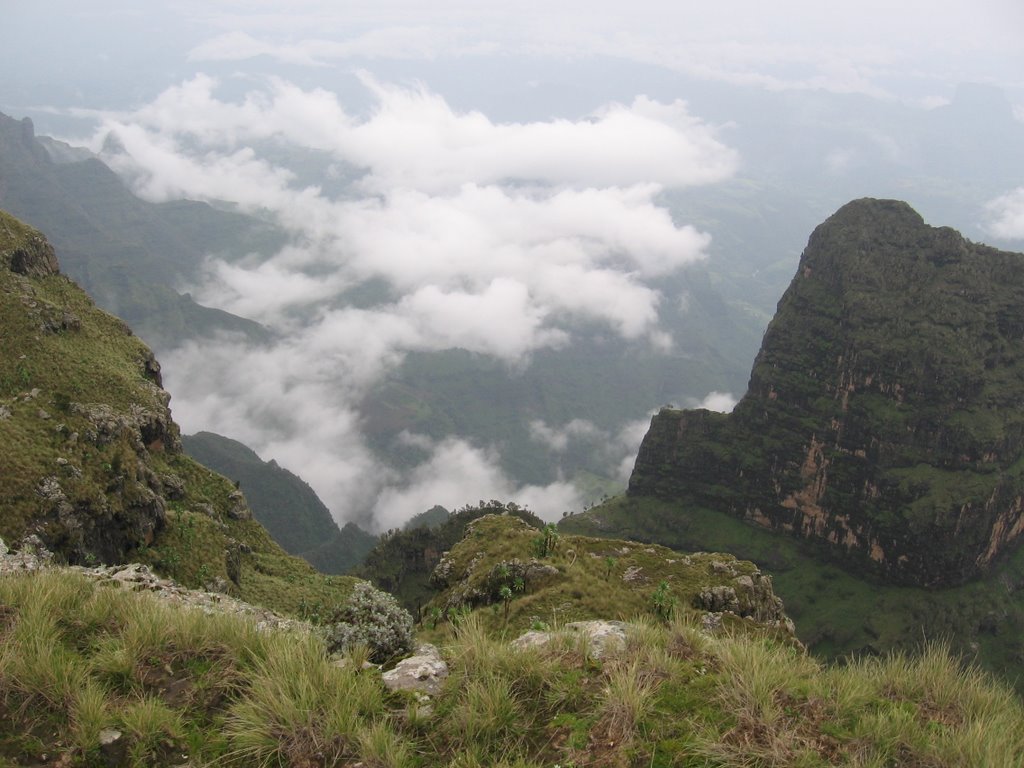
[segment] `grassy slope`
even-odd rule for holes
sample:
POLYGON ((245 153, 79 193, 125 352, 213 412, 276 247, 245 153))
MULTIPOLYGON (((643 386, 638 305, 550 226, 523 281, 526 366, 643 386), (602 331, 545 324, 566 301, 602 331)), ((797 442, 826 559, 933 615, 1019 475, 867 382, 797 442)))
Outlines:
POLYGON ((55 572, 0 578, 0 768, 54 762, 67 768, 112 764, 150 767, 182 765, 431 767, 672 766, 1019 766, 1024 758, 1024 709, 1012 693, 976 670, 963 670, 941 648, 929 648, 916 658, 878 658, 842 667, 826 667, 794 648, 757 635, 706 635, 684 621, 632 623, 625 647, 596 659, 570 637, 558 637, 545 648, 516 651, 471 616, 464 619, 443 647, 452 672, 440 694, 425 708, 411 696, 386 693, 376 672, 331 665, 318 637, 257 631, 252 622, 236 616, 214 616, 158 602, 152 596, 106 588, 70 573, 55 572), (124 736, 106 755, 99 745, 102 729, 114 727, 124 736))
MULTIPOLYGON (((736 560, 732 555, 705 553, 685 556, 661 546, 583 536, 557 535, 549 541, 549 553, 541 555, 545 533, 510 515, 490 515, 471 522, 463 539, 453 547, 435 571, 434 588, 444 587, 427 606, 426 618, 432 622, 441 610, 450 617, 462 607, 488 606, 479 619, 490 629, 519 632, 537 625, 559 626, 572 621, 595 619, 627 620, 638 617, 655 617, 671 612, 692 614, 700 591, 718 585, 733 586, 738 577, 757 577, 758 569, 750 562, 736 560), (660 588, 663 601, 659 606, 655 597, 660 588), (502 600, 501 587, 511 588, 502 600), (439 572, 447 573, 443 580, 436 579, 439 572), (515 582, 521 572, 522 584, 515 582)), ((765 627, 757 622, 758 631, 776 631, 765 627)), ((783 628, 777 635, 784 640, 788 636, 783 628)), ((740 629, 751 622, 735 621, 740 629)), ((762 610, 773 611, 770 601, 762 610)))
MULTIPOLYGON (((344 577, 323 578, 302 560, 287 556, 255 521, 233 519, 228 513, 233 485, 181 453, 154 448, 139 456, 130 439, 123 435, 106 444, 81 438, 93 427, 72 405, 76 403, 107 405, 117 414, 139 407, 160 412, 162 392, 144 376, 149 350, 117 319, 97 309, 86 295, 62 274, 30 279, 0 267, 0 404, 10 416, 0 419, 0 537, 11 543, 35 528, 42 508, 38 489, 43 478, 57 476, 71 502, 108 514, 113 520, 131 501, 131 491, 146 472, 179 478, 185 484, 181 498, 167 501, 167 526, 149 546, 132 555, 190 586, 201 586, 217 577, 228 580, 228 560, 237 555, 241 571, 239 596, 290 613, 301 613, 311 606, 343 602, 353 581, 344 577), (79 323, 74 327, 56 332, 40 331, 42 321, 59 319, 72 314, 79 323)), ((0 254, 8 253, 38 233, 0 212, 0 254)))
POLYGON ((1019 549, 986 578, 960 587, 937 590, 888 586, 859 578, 816 557, 813 552, 789 537, 749 526, 727 515, 704 509, 682 509, 668 502, 639 497, 618 497, 584 514, 571 516, 562 521, 561 530, 590 535, 653 541, 681 550, 703 549, 724 550, 756 562, 773 575, 775 589, 796 624, 798 634, 812 652, 825 658, 837 658, 853 653, 872 653, 914 648, 924 639, 950 641, 956 650, 1019 687, 1024 686, 1024 591, 1024 550, 1019 549))

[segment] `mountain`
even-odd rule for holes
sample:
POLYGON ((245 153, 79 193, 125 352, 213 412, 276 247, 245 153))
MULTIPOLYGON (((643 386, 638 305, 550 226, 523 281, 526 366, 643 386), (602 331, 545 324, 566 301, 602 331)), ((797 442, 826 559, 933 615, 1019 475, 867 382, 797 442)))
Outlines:
POLYGON ((44 232, 60 253, 62 266, 103 308, 123 318, 151 344, 165 347, 219 330, 245 334, 254 339, 268 338, 268 331, 254 322, 195 303, 191 297, 176 290, 179 285, 196 281, 202 261, 210 254, 240 257, 252 252, 271 253, 286 241, 281 231, 254 218, 189 200, 153 204, 135 197, 111 169, 89 152, 37 135, 30 119, 16 120, 0 113, 0 207, 44 232))
POLYGON ((790 531, 830 549, 830 556, 897 582, 927 586, 957 585, 986 571, 1024 532, 1024 339, 1024 256, 971 243, 949 228, 930 228, 908 205, 896 201, 859 200, 845 206, 814 231, 755 360, 747 393, 731 414, 666 410, 653 419, 630 480, 630 494, 686 499, 688 503, 720 509, 767 528, 790 531))
MULTIPOLYGON (((176 767, 186 765, 431 768, 445 766, 512 768, 627 766, 1019 766, 1024 758, 1024 708, 1014 693, 974 668, 963 668, 940 646, 919 653, 824 666, 802 651, 782 627, 763 620, 688 606, 682 598, 706 593, 743 601, 759 592, 772 607, 764 577, 749 565, 721 555, 681 555, 625 541, 567 539, 549 557, 528 562, 534 573, 507 599, 451 612, 451 620, 419 633, 433 642, 385 673, 365 661, 366 646, 332 658, 318 635, 236 614, 215 603, 201 610, 117 583, 120 571, 100 582, 66 569, 46 568, 29 574, 4 572, 9 558, 0 550, 0 765, 176 767), (596 605, 625 607, 631 619, 545 625, 565 615, 564 604, 582 614, 596 605), (601 553, 615 557, 609 569, 601 553), (520 634, 524 619, 533 629, 520 634)), ((489 516, 476 521, 450 558, 451 594, 517 568, 510 556, 527 553, 534 530, 514 518, 489 516)))
POLYGON ((956 647, 1012 678, 1024 671, 1024 553, 1022 549, 1024 478, 1024 413, 1024 256, 969 242, 952 229, 930 227, 904 202, 865 199, 848 203, 815 229, 754 362, 747 393, 731 414, 664 409, 653 418, 637 458, 627 496, 565 521, 563 530, 654 541, 678 548, 724 548, 769 567, 806 643, 827 655, 910 646, 924 636, 948 636, 956 647))
POLYGON ((160 366, 149 349, 118 319, 96 308, 86 294, 60 272, 54 250, 40 233, 0 211, 0 427, 0 538, 13 544, 34 536, 61 561, 77 564, 143 562, 189 586, 211 586, 284 612, 299 613, 304 605, 344 601, 354 580, 317 574, 306 562, 287 556, 252 517, 243 495, 227 480, 182 453, 179 429, 170 416, 168 393, 161 388, 160 366))
POLYGON ((324 573, 345 573, 362 561, 377 542, 377 537, 350 523, 339 530, 329 511, 309 485, 296 475, 281 467, 275 461, 265 462, 256 453, 240 442, 208 432, 182 437, 184 450, 199 462, 233 480, 247 495, 254 516, 285 551, 304 558, 324 573))
POLYGON ((461 514, 473 518, 433 570, 433 596, 420 637, 438 642, 428 669, 419 655, 403 662, 414 669, 410 685, 437 684, 427 693, 396 688, 397 668, 384 674, 365 662, 368 646, 349 647, 346 659, 331 657, 329 641, 345 626, 386 634, 394 625, 373 615, 394 610, 393 600, 345 577, 325 577, 282 551, 250 515, 244 497, 231 482, 184 455, 155 358, 121 321, 102 311, 60 271, 53 249, 38 232, 0 212, 0 633, 0 765, 101 765, 504 766, 829 764, 855 754, 857 764, 1016 765, 1024 754, 1021 704, 1006 687, 931 646, 917 658, 898 656, 827 668, 804 653, 768 577, 752 564, 721 553, 682 554, 640 543, 559 534, 552 525, 539 529, 516 514, 461 514), (337 623, 327 632, 259 610, 257 604, 307 618, 369 611, 367 625, 337 623), (147 563, 177 584, 137 566, 97 568, 133 559, 147 563), (91 567, 51 567, 40 547, 55 551, 57 560, 91 567))
POLYGON ((625 620, 647 611, 664 619, 682 611, 702 621, 707 614, 719 614, 708 621, 724 622, 739 634, 750 631, 772 635, 784 643, 794 643, 793 625, 773 590, 771 577, 761 573, 755 565, 721 553, 680 554, 666 548, 638 543, 572 535, 562 536, 551 526, 539 530, 514 512, 488 513, 468 521, 459 540, 439 558, 429 580, 434 593, 427 607, 427 618, 457 621, 460 613, 483 607, 492 607, 491 615, 479 618, 489 626, 524 631, 538 624, 559 626, 573 621, 625 620), (501 616, 493 609, 501 605, 501 616))

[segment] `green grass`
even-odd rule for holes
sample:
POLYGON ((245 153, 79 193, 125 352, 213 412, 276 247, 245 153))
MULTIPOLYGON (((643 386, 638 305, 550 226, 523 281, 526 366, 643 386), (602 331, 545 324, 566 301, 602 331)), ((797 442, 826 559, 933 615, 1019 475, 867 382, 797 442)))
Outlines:
MULTIPOLYGON (((451 548, 439 570, 447 573, 445 585, 435 581, 437 592, 424 613, 424 636, 445 638, 450 630, 443 617, 434 630, 433 610, 453 622, 461 610, 480 607, 478 620, 490 631, 503 632, 510 636, 538 626, 559 627, 574 621, 600 618, 625 620, 643 616, 663 620, 674 612, 685 614, 694 611, 701 591, 716 585, 731 585, 744 577, 759 578, 756 566, 721 553, 682 554, 654 545, 561 533, 549 557, 536 557, 542 532, 511 516, 490 515, 474 521, 461 541, 451 548)), ((757 617, 758 621, 741 621, 735 617, 738 626, 750 626, 764 632, 768 620, 759 590, 757 598, 742 608, 757 617)))
POLYGON ((546 647, 517 650, 488 626, 489 609, 465 617, 442 648, 452 670, 448 682, 426 710, 409 694, 387 694, 376 671, 332 665, 318 636, 259 631, 246 618, 205 613, 160 602, 151 595, 110 589, 66 571, 0 577, 0 765, 39 764, 42 754, 69 767, 100 765, 99 731, 110 726, 123 731, 128 765, 344 766, 359 762, 377 768, 426 768, 432 766, 726 766, 1017 766, 1024 760, 1024 706, 1008 688, 933 643, 914 652, 833 665, 819 662, 793 646, 753 632, 705 634, 689 618, 631 623, 626 645, 596 661, 572 635, 557 635, 546 647))
POLYGON ((354 579, 320 576, 306 562, 287 556, 257 522, 231 517, 233 484, 179 452, 178 429, 166 408, 167 393, 155 386, 151 351, 118 319, 96 308, 91 299, 63 274, 29 279, 5 268, 12 252, 41 241, 41 235, 0 211, 0 363, 0 537, 12 545, 28 532, 38 532, 60 560, 81 564, 138 560, 190 587, 199 588, 218 582, 243 599, 289 614, 314 619, 346 600, 354 579))
POLYGON ((984 578, 962 586, 935 590, 881 584, 855 575, 826 561, 817 551, 786 536, 748 525, 726 514, 695 508, 684 509, 670 503, 643 497, 618 497, 587 513, 569 517, 559 526, 563 532, 658 542, 680 550, 706 549, 725 551, 750 560, 772 575, 775 592, 782 598, 788 615, 794 620, 798 636, 819 658, 837 660, 848 656, 913 650, 924 640, 948 642, 953 649, 1024 691, 1024 594, 1011 586, 1024 579, 1024 549, 1019 548, 984 578))

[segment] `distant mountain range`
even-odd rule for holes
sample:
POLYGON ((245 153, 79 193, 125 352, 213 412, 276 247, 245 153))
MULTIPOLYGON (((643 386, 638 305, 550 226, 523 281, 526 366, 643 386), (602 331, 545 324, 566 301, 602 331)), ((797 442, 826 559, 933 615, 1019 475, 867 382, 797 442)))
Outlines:
POLYGON ((379 539, 350 522, 340 529, 327 508, 307 483, 273 461, 265 462, 253 451, 240 442, 208 432, 182 437, 184 450, 198 461, 234 481, 249 499, 254 516, 288 553, 303 557, 323 573, 345 573, 361 562, 379 539))
POLYGON ((252 251, 270 253, 285 243, 285 235, 271 224, 202 203, 181 200, 157 205, 135 197, 113 171, 88 151, 35 135, 33 122, 0 115, 0 207, 45 232, 60 255, 62 266, 103 308, 121 317, 149 343, 163 348, 220 330, 242 333, 259 340, 269 333, 256 323, 216 309, 201 306, 174 288, 195 279, 203 259, 209 254, 242 256, 252 251))

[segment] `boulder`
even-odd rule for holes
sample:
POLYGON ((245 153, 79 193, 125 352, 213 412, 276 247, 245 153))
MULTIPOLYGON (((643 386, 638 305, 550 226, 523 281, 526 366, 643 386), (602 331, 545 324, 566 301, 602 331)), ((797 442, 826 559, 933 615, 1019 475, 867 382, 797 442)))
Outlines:
POLYGON ((434 696, 439 693, 449 673, 449 668, 436 647, 430 644, 424 644, 419 646, 415 654, 399 662, 394 668, 383 673, 382 678, 385 685, 390 691, 409 691, 434 696))

